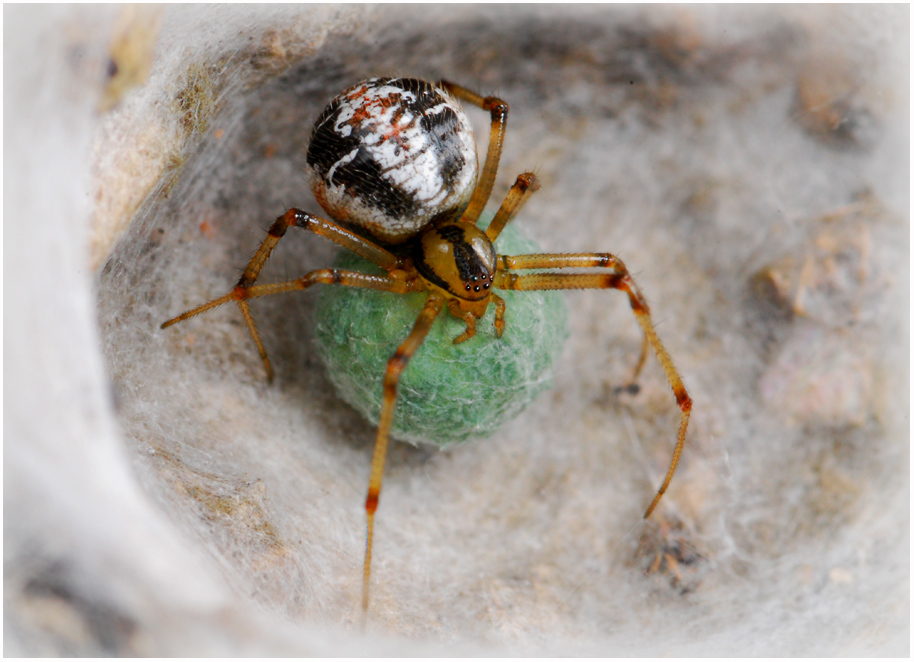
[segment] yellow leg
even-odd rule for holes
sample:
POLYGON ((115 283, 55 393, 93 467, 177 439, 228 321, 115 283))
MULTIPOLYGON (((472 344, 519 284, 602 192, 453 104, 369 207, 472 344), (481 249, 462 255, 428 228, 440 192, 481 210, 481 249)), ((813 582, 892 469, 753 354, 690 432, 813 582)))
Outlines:
POLYGON ((498 168, 503 145, 509 108, 507 103, 496 97, 484 97, 466 88, 447 81, 440 81, 438 85, 460 100, 474 105, 490 112, 491 120, 490 138, 484 167, 480 175, 471 200, 461 219, 466 222, 475 224, 489 199, 498 168))
MULTIPOLYGON (((401 266, 400 260, 387 250, 361 237, 349 230, 333 222, 294 208, 289 210, 274 222, 258 250, 249 262, 234 289, 227 294, 164 322, 161 326, 163 329, 231 301, 237 302, 253 340, 264 363, 268 380, 272 380, 273 371, 246 299, 298 288, 279 289, 261 294, 251 294, 257 289, 253 287, 261 270, 277 244, 291 227, 298 227, 329 239, 389 271, 401 266)), ((364 286, 353 283, 342 283, 347 285, 364 286)))
POLYGON ((425 339, 434 321, 444 306, 444 299, 440 294, 430 293, 427 298, 423 309, 419 315, 410 334, 398 348, 388 362, 383 381, 383 400, 376 442, 372 461, 368 492, 366 500, 367 528, 363 573, 362 607, 363 611, 362 623, 364 627, 369 605, 370 574, 373 542, 374 518, 379 501, 390 431, 396 402, 397 388, 400 376, 410 359, 425 339))
MULTIPOLYGON (((599 289, 621 289, 628 295, 631 307, 648 343, 653 349, 672 389, 681 412, 681 417, 677 440, 669 468, 662 484, 645 513, 644 518, 649 517, 668 488, 682 455, 692 406, 692 401, 673 362, 653 326, 648 306, 623 262, 611 254, 549 254, 514 256, 499 256, 498 261, 500 272, 496 275, 495 286, 503 289, 520 290, 599 289), (613 269, 613 273, 583 274, 567 274, 543 273, 520 275, 500 271, 507 268, 522 269, 565 268, 603 267, 613 269)), ((635 377, 643 366, 645 352, 643 344, 641 358, 636 369, 635 377)))
POLYGON ((515 216, 531 194, 540 188, 540 184, 533 173, 523 173, 518 177, 489 226, 485 232, 490 241, 494 242, 504 228, 515 216))

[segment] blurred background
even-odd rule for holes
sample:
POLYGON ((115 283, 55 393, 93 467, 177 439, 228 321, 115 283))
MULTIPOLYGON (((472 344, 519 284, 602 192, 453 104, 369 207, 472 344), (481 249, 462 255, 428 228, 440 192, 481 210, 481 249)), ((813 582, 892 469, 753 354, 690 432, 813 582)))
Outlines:
MULTIPOLYGON (((509 654, 596 655, 905 655, 910 653, 909 312, 909 10, 908 6, 626 7, 231 6, 4 7, 4 653, 8 655, 318 655, 509 654), (332 96, 361 78, 387 74, 448 79, 507 100, 512 110, 492 208, 521 171, 534 170, 544 185, 515 221, 548 252, 610 251, 624 259, 651 304, 655 323, 695 402, 680 472, 651 520, 640 519, 667 469, 679 413, 659 365, 649 358, 638 394, 619 393, 638 357, 640 334, 624 296, 616 292, 568 292, 570 336, 556 365, 555 385, 493 437, 453 449, 392 445, 377 519, 372 615, 365 636, 358 633, 365 494, 375 430, 335 396, 313 348, 314 292, 260 300, 253 307, 277 375, 270 385, 238 312, 229 306, 163 332, 161 322, 230 288, 274 218, 292 206, 318 211, 303 175, 312 122, 332 96)), ((290 232, 264 271, 264 282, 293 278, 330 263, 335 249, 320 238, 290 232)), ((471 109, 482 155, 489 118, 471 109)))

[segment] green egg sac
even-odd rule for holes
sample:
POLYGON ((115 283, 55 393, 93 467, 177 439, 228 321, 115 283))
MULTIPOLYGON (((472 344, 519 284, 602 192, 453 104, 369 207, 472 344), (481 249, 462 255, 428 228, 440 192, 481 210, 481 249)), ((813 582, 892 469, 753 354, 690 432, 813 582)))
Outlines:
MULTIPOLYGON (((567 309, 562 293, 554 291, 519 292, 495 290, 506 301, 505 332, 499 339, 494 330, 494 302, 477 324, 477 333, 473 338, 456 345, 452 341, 466 329, 465 323, 451 316, 446 307, 442 310, 421 347, 417 350, 400 377, 391 436, 404 441, 447 445, 489 435, 525 408, 540 392, 552 386, 553 364, 567 337, 567 309)), ((315 334, 319 354, 341 398, 373 424, 377 424, 381 409, 383 376, 390 356, 409 334, 428 294, 424 292, 399 294, 342 286, 321 287, 315 311, 315 334)), ((541 251, 513 225, 507 226, 495 243, 498 254, 518 255, 541 251)), ((343 253, 333 266, 368 273, 385 273, 377 267, 352 253, 343 253)))

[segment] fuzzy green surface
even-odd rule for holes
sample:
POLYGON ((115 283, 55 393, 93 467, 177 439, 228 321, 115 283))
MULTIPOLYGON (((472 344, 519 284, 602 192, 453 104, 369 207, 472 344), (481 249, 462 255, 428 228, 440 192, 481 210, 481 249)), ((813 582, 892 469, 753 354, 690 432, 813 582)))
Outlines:
MULTIPOLYGON (((458 345, 452 341, 464 331, 467 325, 443 310, 401 376, 391 436, 400 440, 445 445, 488 435, 527 406, 539 393, 552 385, 552 366, 567 337, 567 309, 561 292, 517 292, 496 290, 507 303, 504 336, 497 338, 494 327, 494 303, 478 323, 476 336, 458 345)), ((428 294, 423 292, 404 295, 357 288, 332 286, 322 288, 315 311, 315 334, 321 358, 340 396, 375 425, 379 420, 382 395, 382 382, 388 359, 410 332, 428 294)), ((510 224, 496 242, 497 253, 513 255, 539 252, 539 248, 510 224)), ((335 266, 370 273, 381 273, 377 267, 353 254, 343 253, 335 266)))

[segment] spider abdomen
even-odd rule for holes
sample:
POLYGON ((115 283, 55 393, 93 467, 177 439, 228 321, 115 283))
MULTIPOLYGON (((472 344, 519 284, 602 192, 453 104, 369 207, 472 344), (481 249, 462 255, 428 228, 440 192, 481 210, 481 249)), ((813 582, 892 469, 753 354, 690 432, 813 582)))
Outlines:
POLYGON ((307 155, 311 188, 320 204, 332 218, 363 229, 380 241, 389 244, 400 244, 410 239, 431 222, 459 217, 472 195, 477 175, 475 140, 469 120, 457 102, 443 90, 427 82, 406 78, 374 78, 352 86, 333 99, 315 123, 307 155))

